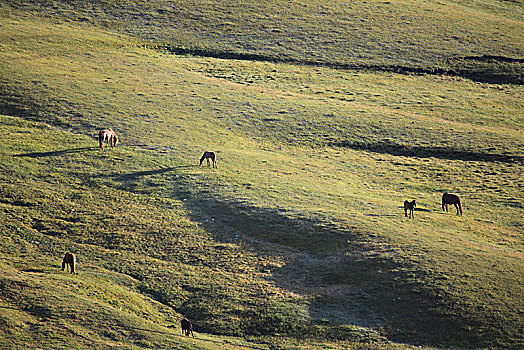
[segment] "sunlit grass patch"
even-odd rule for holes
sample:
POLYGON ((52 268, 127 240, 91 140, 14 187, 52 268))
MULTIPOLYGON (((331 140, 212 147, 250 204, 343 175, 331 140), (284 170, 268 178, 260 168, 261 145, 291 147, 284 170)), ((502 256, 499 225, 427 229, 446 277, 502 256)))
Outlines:
POLYGON ((124 344, 131 347, 161 347, 171 344, 180 317, 189 316, 204 339, 220 340, 210 334, 251 337, 255 342, 301 346, 300 338, 310 337, 319 348, 343 345, 390 347, 389 340, 456 346, 514 346, 519 329, 518 311, 522 303, 513 291, 521 291, 522 151, 522 86, 483 84, 455 77, 344 70, 277 63, 226 60, 173 55, 136 44, 136 40, 100 31, 94 27, 11 18, 0 27, 1 45, 10 53, 1 59, 2 123, 0 200, 3 262, 13 276, 4 276, 11 313, 23 313, 11 294, 25 278, 31 284, 25 303, 46 317, 71 312, 85 317, 81 326, 64 321, 71 334, 63 334, 54 323, 39 323, 34 333, 23 333, 33 321, 26 315, 15 325, 22 330, 8 337, 39 345, 48 336, 65 344, 124 344), (445 191, 458 193, 463 199, 465 216, 442 212, 440 197, 445 191), (99 151, 96 135, 99 128, 111 126, 122 139, 117 147, 99 151), (75 276, 62 274, 58 265, 65 251, 74 251, 79 256, 79 273, 75 276), (198 161, 204 149, 218 152, 218 168, 198 167, 198 161), (418 199, 414 220, 403 217, 403 200, 418 199), (173 328, 166 338, 143 329, 173 328), (55 285, 57 281, 70 281, 72 292, 55 285), (18 45, 10 41, 15 32, 18 45), (67 296, 61 303, 56 294, 67 296), (36 261, 23 259, 34 254, 36 261), (104 306, 98 314, 94 305, 104 306))

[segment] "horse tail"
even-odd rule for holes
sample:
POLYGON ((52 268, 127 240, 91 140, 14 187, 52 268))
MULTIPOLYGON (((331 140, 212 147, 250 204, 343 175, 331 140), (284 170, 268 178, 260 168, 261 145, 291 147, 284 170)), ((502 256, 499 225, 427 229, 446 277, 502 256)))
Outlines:
POLYGON ((73 254, 71 254, 71 265, 70 263, 71 269, 71 273, 75 273, 76 261, 76 256, 73 254))
POLYGON ((457 196, 458 202, 458 207, 461 217, 463 214, 463 212, 460 198, 458 197, 457 196))

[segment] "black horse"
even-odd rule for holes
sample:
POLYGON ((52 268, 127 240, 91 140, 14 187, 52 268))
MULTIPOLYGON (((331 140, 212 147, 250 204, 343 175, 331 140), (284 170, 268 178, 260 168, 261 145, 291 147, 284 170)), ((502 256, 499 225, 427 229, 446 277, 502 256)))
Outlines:
POLYGON ((63 272, 68 266, 70 271, 73 275, 75 273, 76 259, 75 255, 72 253, 66 253, 64 256, 62 264, 62 268, 63 272))
POLYGON ((185 318, 181 320, 181 323, 182 333, 189 337, 190 333, 193 337, 194 339, 193 328, 191 322, 186 318, 185 318))
POLYGON ((442 197, 442 207, 447 213, 448 211, 448 204, 452 204, 456 207, 457 211, 457 215, 461 215, 462 217, 463 212, 460 197, 454 194, 444 193, 442 197))

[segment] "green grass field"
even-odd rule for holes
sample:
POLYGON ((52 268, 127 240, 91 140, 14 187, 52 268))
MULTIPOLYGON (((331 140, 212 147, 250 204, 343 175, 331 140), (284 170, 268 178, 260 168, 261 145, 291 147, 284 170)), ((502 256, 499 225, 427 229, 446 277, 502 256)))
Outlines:
POLYGON ((523 180, 524 157, 522 1, 390 1, 353 2, 331 1, 243 2, 93 1, 77 2, 9 1, 0 6, 0 172, 0 348, 303 349, 516 348, 524 347, 523 180), (442 212, 440 197, 446 191, 461 195, 465 215, 442 212), (121 138, 116 148, 98 149, 97 131, 111 126, 121 138), (78 255, 78 274, 61 272, 61 259, 67 250, 78 255), (217 151, 218 169, 198 165, 203 150, 217 151), (194 322, 196 339, 183 337, 178 324, 184 315, 194 322), (418 201, 414 219, 405 218, 402 206, 405 199, 418 201))

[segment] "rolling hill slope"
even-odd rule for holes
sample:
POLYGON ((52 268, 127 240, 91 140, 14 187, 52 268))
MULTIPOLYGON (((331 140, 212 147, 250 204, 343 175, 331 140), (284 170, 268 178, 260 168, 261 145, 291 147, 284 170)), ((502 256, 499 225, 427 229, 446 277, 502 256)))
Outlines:
POLYGON ((85 2, 78 4, 9 1, 3 5, 0 30, 0 107, 2 134, 0 196, 1 234, 0 345, 96 348, 409 348, 413 346, 516 348, 522 346, 522 311, 523 117, 523 85, 484 83, 455 76, 432 74, 400 74, 387 67, 446 69, 444 61, 456 57, 488 55, 513 58, 501 76, 521 77, 522 42, 515 35, 523 29, 517 3, 488 1, 465 7, 463 2, 428 2, 425 6, 402 2, 289 2, 289 9, 262 9, 279 3, 247 3, 235 10, 204 1, 197 10, 191 2, 85 2), (464 200, 464 217, 442 212, 439 196, 446 191, 459 193, 464 200), (391 12, 422 26, 402 42, 401 32, 389 31, 391 12), (106 126, 116 130, 122 142, 114 149, 98 150, 96 132, 106 126), (65 250, 77 253, 80 273, 71 277, 57 268, 65 250), (181 316, 191 317, 198 332, 196 340, 182 338, 177 327, 181 316), (198 167, 198 158, 205 149, 218 151, 218 169, 198 167), (359 27, 360 36, 331 36, 357 20, 370 25, 369 31, 359 27), (413 221, 403 217, 402 201, 416 197, 419 204, 413 221), (453 46, 435 42, 441 31, 458 36, 453 46), (394 54, 384 56, 374 37, 386 38, 394 54), (184 51, 206 53, 208 57, 172 54, 184 51), (238 59, 222 59, 224 51, 236 53, 238 59), (344 63, 367 70, 339 69, 344 63), (468 38, 467 50, 458 44, 468 38))
POLYGON ((175 53, 187 53, 215 57, 284 62, 336 67, 407 72, 444 73, 465 76, 482 81, 522 83, 523 58, 522 23, 524 16, 522 1, 421 1, 406 0, 384 1, 268 1, 261 2, 231 1, 167 1, 163 0, 145 1, 101 1, 95 0, 78 2, 64 1, 29 1, 9 0, 5 2, 16 8, 36 11, 47 16, 100 25, 167 47, 175 53))

